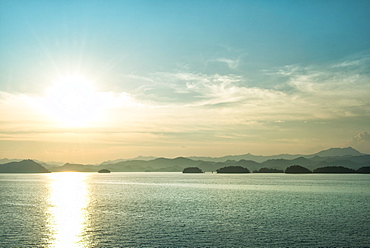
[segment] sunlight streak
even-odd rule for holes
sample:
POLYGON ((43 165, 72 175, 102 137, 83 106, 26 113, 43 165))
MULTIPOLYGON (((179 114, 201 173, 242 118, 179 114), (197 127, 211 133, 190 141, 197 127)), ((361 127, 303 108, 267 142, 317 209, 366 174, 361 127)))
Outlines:
POLYGON ((50 174, 50 179, 51 194, 49 199, 50 203, 50 211, 51 215, 50 219, 50 223, 52 231, 52 235, 53 239, 51 247, 86 247, 82 240, 82 235, 86 225, 86 210, 89 200, 87 192, 85 180, 87 175, 85 173, 67 172, 55 173, 50 174))

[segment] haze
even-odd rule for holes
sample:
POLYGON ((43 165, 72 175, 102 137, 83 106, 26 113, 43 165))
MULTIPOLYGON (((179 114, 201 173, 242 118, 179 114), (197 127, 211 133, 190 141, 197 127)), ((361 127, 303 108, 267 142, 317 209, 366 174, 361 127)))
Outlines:
POLYGON ((332 147, 353 147, 363 153, 370 153, 370 1, 207 1, 13 1, 1 0, 0 6, 0 158, 31 158, 46 161, 66 161, 84 163, 95 163, 110 159, 131 158, 140 155, 162 157, 195 156, 219 156, 248 153, 266 155, 285 153, 309 154, 332 147))

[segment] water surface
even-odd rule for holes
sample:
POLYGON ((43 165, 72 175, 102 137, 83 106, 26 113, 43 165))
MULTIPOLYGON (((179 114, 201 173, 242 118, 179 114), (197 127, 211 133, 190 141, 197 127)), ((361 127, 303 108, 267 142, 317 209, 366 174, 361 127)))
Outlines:
POLYGON ((145 247, 192 246, 231 247, 235 246, 270 247, 289 246, 293 247, 346 246, 356 247, 370 246, 370 179, 368 175, 348 174, 344 175, 326 174, 289 175, 285 174, 192 174, 170 173, 113 173, 109 174, 87 173, 53 173, 49 174, 0 174, 0 247, 7 247, 107 247, 128 246, 145 247))

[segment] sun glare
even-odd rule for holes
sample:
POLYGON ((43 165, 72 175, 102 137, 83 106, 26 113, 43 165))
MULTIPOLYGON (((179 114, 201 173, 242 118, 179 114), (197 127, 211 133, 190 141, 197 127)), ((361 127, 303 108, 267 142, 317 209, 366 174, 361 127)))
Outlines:
POLYGON ((87 247, 82 237, 86 227, 87 216, 86 209, 89 200, 85 182, 87 175, 83 173, 65 172, 60 173, 54 173, 50 174, 50 183, 51 193, 49 201, 50 201, 50 218, 49 222, 53 233, 52 247, 87 247))
POLYGON ((54 118, 61 126, 72 127, 83 127, 88 126, 99 117, 99 111, 98 95, 94 88, 93 83, 80 76, 67 76, 56 81, 52 87, 47 90, 46 106, 48 114, 54 118))

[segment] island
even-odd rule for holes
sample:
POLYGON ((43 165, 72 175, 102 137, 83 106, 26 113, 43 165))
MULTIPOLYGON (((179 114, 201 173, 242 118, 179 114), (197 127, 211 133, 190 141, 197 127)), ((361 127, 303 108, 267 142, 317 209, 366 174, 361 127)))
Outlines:
POLYGON ((357 170, 357 173, 366 174, 370 174, 370 166, 364 166, 366 167, 362 167, 357 170))
POLYGON ((297 174, 312 173, 309 169, 306 168, 299 165, 293 165, 288 167, 287 167, 285 171, 285 173, 297 174))
POLYGON ((227 166, 216 170, 217 173, 250 173, 250 172, 247 168, 240 166, 227 166))
POLYGON ((186 169, 185 167, 182 173, 203 173, 203 172, 200 168, 196 167, 187 167, 186 169))
POLYGON ((348 168, 340 166, 329 166, 327 167, 323 167, 317 168, 313 170, 313 173, 355 173, 357 172, 353 169, 348 168))
POLYGON ((254 170, 253 173, 284 173, 284 171, 282 170, 271 168, 267 168, 263 167, 265 168, 261 168, 258 170, 254 170))
POLYGON ((99 173, 111 173, 111 171, 107 169, 102 169, 97 172, 99 173))

